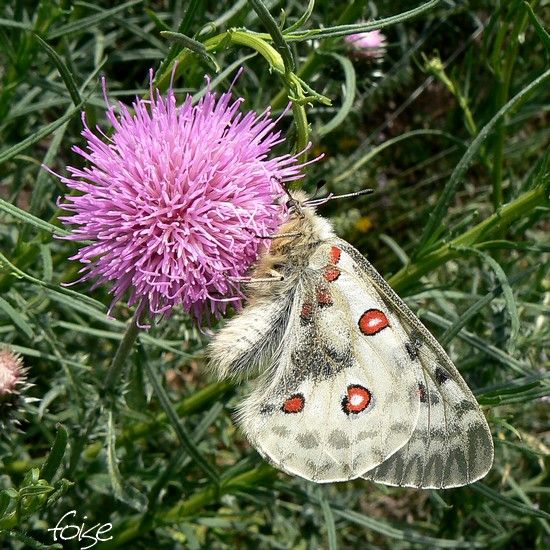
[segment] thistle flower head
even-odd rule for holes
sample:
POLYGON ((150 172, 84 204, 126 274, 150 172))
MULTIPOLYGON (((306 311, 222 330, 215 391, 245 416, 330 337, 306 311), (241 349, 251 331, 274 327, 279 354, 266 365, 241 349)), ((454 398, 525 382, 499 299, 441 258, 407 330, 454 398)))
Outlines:
POLYGON ((356 52, 367 57, 380 57, 384 55, 385 50, 387 43, 385 35, 379 30, 372 30, 374 31, 356 33, 345 36, 344 41, 353 47, 356 52))
POLYGON ((10 426, 16 426, 23 417, 23 410, 20 406, 26 401, 25 392, 31 386, 27 381, 27 369, 23 366, 23 362, 20 356, 7 347, 0 347, 0 436, 3 432, 8 433, 10 426))
POLYGON ((194 106, 190 95, 178 106, 171 86, 165 97, 151 85, 149 100, 136 98, 131 109, 120 103, 118 116, 112 106, 107 107, 106 117, 112 128, 108 136, 99 129, 91 131, 83 114, 85 148, 73 147, 73 151, 89 162, 85 168, 67 167, 68 177, 58 176, 64 184, 80 193, 66 196, 62 207, 73 214, 60 220, 75 227, 68 239, 77 241, 88 240, 72 258, 84 263, 82 280, 95 279, 95 286, 110 282, 113 299, 111 307, 127 295, 129 304, 156 314, 169 313, 174 306, 180 305, 200 322, 204 317, 221 315, 230 301, 239 307, 242 297, 234 280, 244 277, 266 242, 262 237, 272 235, 283 221, 284 209, 277 201, 283 194, 282 183, 303 177, 297 157, 289 154, 268 158, 271 149, 283 140, 268 109, 261 115, 241 110, 243 99, 233 99, 231 91, 217 96, 208 90, 194 106))
POLYGON ((23 366, 22 358, 5 346, 4 348, 0 348, 0 399, 5 398, 10 395, 17 392, 18 386, 22 386, 26 381, 26 370, 23 366))

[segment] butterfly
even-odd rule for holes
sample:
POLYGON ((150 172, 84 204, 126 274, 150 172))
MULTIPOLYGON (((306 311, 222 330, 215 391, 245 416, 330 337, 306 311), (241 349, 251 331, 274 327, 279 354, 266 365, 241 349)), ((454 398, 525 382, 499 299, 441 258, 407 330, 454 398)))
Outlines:
POLYGON ((258 261, 247 289, 248 300, 243 310, 227 322, 214 337, 208 348, 210 366, 220 378, 248 379, 254 377, 252 390, 239 407, 236 419, 251 443, 266 460, 283 471, 319 483, 346 481, 360 477, 387 485, 423 488, 448 488, 466 485, 484 477, 493 462, 493 443, 489 427, 476 399, 442 347, 404 302, 357 249, 336 236, 329 221, 315 213, 315 202, 301 192, 291 193, 288 218, 258 261))

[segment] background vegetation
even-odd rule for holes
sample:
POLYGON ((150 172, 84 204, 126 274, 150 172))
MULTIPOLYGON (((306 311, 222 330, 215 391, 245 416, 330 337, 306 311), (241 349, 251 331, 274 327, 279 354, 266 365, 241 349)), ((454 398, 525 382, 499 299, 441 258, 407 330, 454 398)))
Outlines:
MULTIPOLYGON (((32 382, 20 430, 4 429, 0 444, 0 546, 8 548, 43 548, 54 543, 48 529, 72 509, 89 524, 112 522, 114 539, 101 548, 408 548, 418 545, 446 548, 547 548, 550 544, 550 516, 546 510, 548 491, 548 376, 545 365, 549 334, 544 318, 550 309, 543 234, 547 230, 549 37, 541 23, 548 15, 548 1, 403 1, 310 2, 311 18, 302 22, 303 1, 132 1, 124 3, 45 0, 3 3, 0 14, 0 340, 22 354, 32 382), (127 102, 147 92, 148 68, 160 69, 160 86, 173 58, 180 58, 179 97, 204 89, 204 73, 212 74, 215 89, 227 89, 240 65, 246 67, 234 88, 259 113, 270 103, 279 114, 288 101, 283 81, 262 55, 229 39, 210 52, 201 44, 235 26, 273 35, 280 52, 285 52, 261 5, 283 26, 287 63, 294 59, 297 73, 315 92, 333 100, 329 106, 315 98, 305 106, 315 152, 326 156, 311 168, 305 186, 310 190, 323 178, 329 191, 348 192, 374 186, 375 195, 331 203, 320 211, 333 220, 339 234, 365 253, 444 344, 486 411, 495 439, 495 465, 487 477, 473 486, 441 492, 391 488, 362 481, 320 486, 273 471, 249 446, 231 421, 231 412, 245 388, 210 381, 203 368, 206 337, 181 313, 140 335, 121 381, 103 393, 104 376, 122 340, 131 311, 118 306, 114 320, 105 317, 110 298, 104 287, 91 292, 86 284, 64 289, 59 283, 74 281, 79 267, 69 260, 77 244, 53 239, 59 225, 56 202, 67 190, 41 167, 42 162, 62 174, 66 165, 80 163, 69 147, 82 143, 80 111, 85 109, 91 125, 105 123, 99 76, 107 75, 110 96, 127 102), (344 25, 396 16, 423 5, 416 16, 386 20, 387 50, 381 58, 361 56, 343 42, 344 25), (329 28, 313 37, 306 30, 329 28), (194 41, 159 31, 180 32, 194 41)), ((282 151, 308 136, 295 132, 290 111, 281 122, 289 138, 282 151)))

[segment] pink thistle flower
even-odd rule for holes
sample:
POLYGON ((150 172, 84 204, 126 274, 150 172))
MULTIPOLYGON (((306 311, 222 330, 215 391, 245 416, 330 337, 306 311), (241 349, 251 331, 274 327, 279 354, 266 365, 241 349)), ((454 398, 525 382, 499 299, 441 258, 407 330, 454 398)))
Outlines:
POLYGON ((22 360, 20 356, 12 351, 8 348, 0 348, 0 399, 6 398, 12 394, 17 393, 19 387, 25 385, 26 379, 26 370, 23 366, 22 360))
MULTIPOLYGON (((88 126, 83 112, 83 136, 87 142, 86 150, 75 146, 72 150, 90 163, 84 168, 67 167, 70 177, 57 176, 69 187, 80 192, 78 196, 67 195, 62 207, 73 214, 59 219, 76 227, 67 239, 78 241, 89 240, 72 258, 84 263, 82 280, 95 279, 94 287, 110 282, 113 299, 110 309, 128 293, 128 305, 138 304, 138 312, 147 310, 152 314, 167 314, 178 304, 200 321, 210 315, 217 317, 224 313, 230 301, 239 309, 243 300, 236 281, 246 275, 267 240, 259 237, 272 235, 283 221, 285 210, 277 200, 283 196, 282 183, 302 178, 302 166, 294 155, 287 154, 269 159, 268 154, 275 145, 284 141, 268 109, 261 114, 241 111, 242 98, 234 99, 230 91, 218 97, 209 91, 193 106, 190 94, 179 107, 171 85, 165 97, 152 88, 152 70, 150 100, 136 98, 131 110, 120 102, 118 117, 111 105, 105 113, 113 131, 108 137, 97 127, 98 136, 88 126)), ((105 100, 108 104, 103 80, 105 100)))
POLYGON ((23 366, 23 362, 21 356, 7 347, 0 347, 0 438, 7 436, 11 432, 10 428, 16 429, 25 415, 23 405, 34 401, 34 399, 25 397, 25 393, 31 386, 27 380, 27 373, 28 369, 23 366))
POLYGON ((364 32, 352 34, 345 36, 344 41, 352 46, 356 52, 368 57, 380 57, 384 55, 387 44, 385 35, 379 30, 374 30, 369 32, 364 32))

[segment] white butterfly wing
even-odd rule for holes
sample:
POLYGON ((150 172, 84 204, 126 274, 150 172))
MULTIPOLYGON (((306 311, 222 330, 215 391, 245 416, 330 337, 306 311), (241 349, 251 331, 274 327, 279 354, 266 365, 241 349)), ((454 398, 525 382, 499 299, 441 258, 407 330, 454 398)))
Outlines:
POLYGON ((285 299, 277 300, 264 299, 259 301, 252 307, 247 307, 238 315, 229 320, 212 341, 208 348, 209 366, 211 370, 215 372, 219 379, 232 378, 240 379, 249 377, 257 373, 265 364, 270 362, 276 352, 287 326, 292 300, 292 295, 285 299))
POLYGON ((397 319, 373 289, 357 286, 355 274, 336 267, 335 248, 327 244, 319 247, 310 262, 310 276, 303 279, 295 294, 287 329, 273 367, 256 381, 252 392, 240 407, 239 421, 250 440, 264 457, 283 470, 317 482, 341 481, 355 478, 380 465, 408 442, 416 426, 420 409, 418 370, 410 367, 410 358, 405 345, 407 336, 397 319))
POLYGON ((416 427, 408 443, 383 463, 363 476, 367 479, 390 485, 429 488, 451 488, 471 483, 485 476, 491 467, 493 459, 493 441, 485 418, 471 391, 450 359, 436 340, 365 258, 347 242, 339 239, 335 242, 343 251, 341 262, 343 268, 356 275, 356 284, 369 293, 374 289, 389 309, 397 314, 399 323, 408 334, 409 365, 419 370, 420 410, 416 427))

